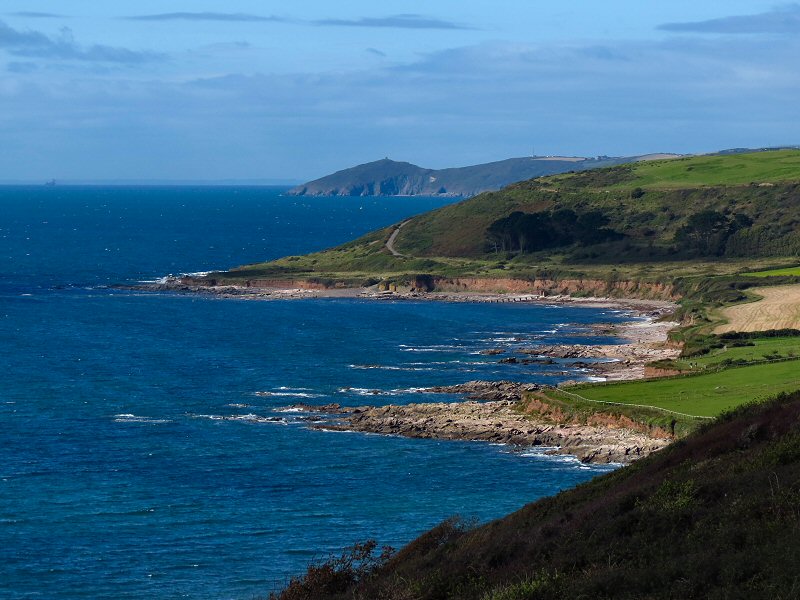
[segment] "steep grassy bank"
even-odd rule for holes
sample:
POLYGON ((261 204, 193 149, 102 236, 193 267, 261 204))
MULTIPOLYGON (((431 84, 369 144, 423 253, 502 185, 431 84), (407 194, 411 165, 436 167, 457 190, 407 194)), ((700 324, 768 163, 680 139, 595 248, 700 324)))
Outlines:
POLYGON ((449 521, 427 533, 391 557, 373 558, 368 548, 310 570, 307 578, 295 580, 278 598, 437 600, 451 599, 500 600, 602 598, 797 598, 800 587, 796 572, 800 548, 800 392, 764 404, 742 408, 647 459, 559 495, 533 503, 507 517, 475 529, 449 521))

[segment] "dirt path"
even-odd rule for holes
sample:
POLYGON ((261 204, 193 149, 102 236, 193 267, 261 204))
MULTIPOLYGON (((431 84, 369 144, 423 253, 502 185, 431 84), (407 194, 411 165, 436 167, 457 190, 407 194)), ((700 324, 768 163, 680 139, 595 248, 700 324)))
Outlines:
POLYGON ((394 244, 397 237, 402 227, 407 224, 411 220, 409 219, 399 224, 395 230, 391 234, 385 245, 387 249, 393 256, 400 257, 406 256, 396 251, 394 244))
POLYGON ((763 299, 757 301, 733 306, 722 310, 722 316, 729 322, 716 328, 715 333, 738 331, 746 332, 788 328, 800 329, 800 285, 789 285, 760 288, 754 292, 763 299))

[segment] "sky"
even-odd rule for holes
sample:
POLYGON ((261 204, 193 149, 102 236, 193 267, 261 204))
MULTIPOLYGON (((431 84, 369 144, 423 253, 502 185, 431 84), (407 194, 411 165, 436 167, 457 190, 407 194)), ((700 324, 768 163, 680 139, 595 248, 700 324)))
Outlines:
POLYGON ((624 156, 657 152, 696 153, 738 147, 800 145, 800 4, 734 0, 647 2, 640 0, 441 0, 431 1, 297 0, 291 3, 262 0, 113 0, 4 0, 0 5, 0 180, 306 180, 385 156, 432 168, 469 165, 523 155, 624 156))

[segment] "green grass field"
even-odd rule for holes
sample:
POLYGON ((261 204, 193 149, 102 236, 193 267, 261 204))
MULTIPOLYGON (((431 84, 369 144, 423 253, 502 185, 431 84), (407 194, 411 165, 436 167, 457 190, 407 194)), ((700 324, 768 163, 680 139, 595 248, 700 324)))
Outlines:
POLYGON ((664 188, 724 185, 744 185, 754 182, 778 182, 798 180, 798 170, 800 170, 800 150, 784 150, 775 152, 758 152, 734 155, 702 156, 637 163, 633 170, 636 180, 620 184, 625 187, 636 186, 646 188, 664 188))
POLYGON ((764 278, 764 277, 783 276, 800 276, 800 266, 795 267, 785 268, 770 270, 758 271, 756 272, 744 273, 745 276, 759 277, 764 278))
POLYGON ((707 374, 622 383, 574 386, 566 390, 591 400, 656 407, 696 416, 712 417, 750 401, 764 399, 782 392, 800 389, 800 359, 780 362, 728 369, 707 374))
POLYGON ((755 362, 783 358, 800 357, 800 337, 774 337, 770 338, 759 338, 746 341, 753 342, 754 346, 736 346, 717 349, 712 349, 708 354, 687 358, 678 359, 671 361, 677 367, 683 370, 713 368, 728 362, 755 362))

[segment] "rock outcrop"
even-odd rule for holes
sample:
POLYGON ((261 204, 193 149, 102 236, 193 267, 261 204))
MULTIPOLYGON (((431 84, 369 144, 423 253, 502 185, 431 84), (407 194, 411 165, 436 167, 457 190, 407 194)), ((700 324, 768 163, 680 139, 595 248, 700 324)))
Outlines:
POLYGON ((533 417, 517 410, 517 402, 513 400, 469 401, 452 403, 427 403, 373 407, 343 408, 336 411, 330 423, 313 425, 321 429, 364 432, 408 437, 492 442, 527 447, 541 447, 543 453, 572 455, 586 463, 627 463, 647 455, 666 446, 670 440, 653 436, 631 429, 609 425, 557 424, 533 417))

